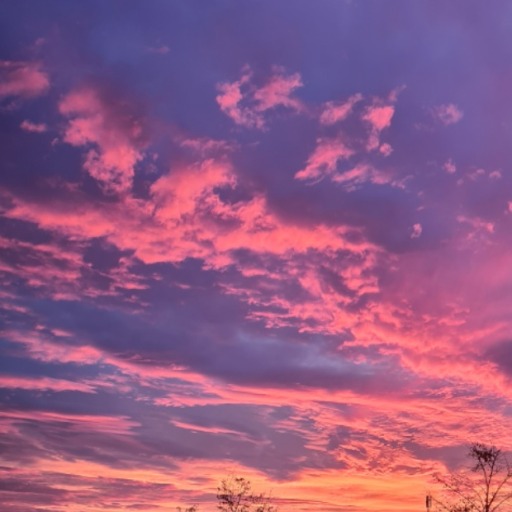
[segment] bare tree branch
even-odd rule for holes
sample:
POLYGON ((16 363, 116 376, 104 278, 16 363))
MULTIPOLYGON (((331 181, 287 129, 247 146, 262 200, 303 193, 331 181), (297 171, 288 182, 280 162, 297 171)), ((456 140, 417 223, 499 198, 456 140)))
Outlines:
POLYGON ((447 476, 436 476, 437 483, 441 484, 443 497, 435 500, 437 507, 447 512, 497 512, 501 510, 505 511, 504 507, 508 502, 512 502, 512 469, 504 453, 500 450, 493 446, 489 446, 479 443, 475 443, 470 447, 469 456, 473 461, 470 472, 463 472, 453 473, 447 476))

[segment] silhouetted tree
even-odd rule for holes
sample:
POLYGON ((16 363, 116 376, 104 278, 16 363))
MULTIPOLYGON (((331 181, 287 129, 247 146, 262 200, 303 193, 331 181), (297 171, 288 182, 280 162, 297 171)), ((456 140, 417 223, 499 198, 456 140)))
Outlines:
POLYGON ((256 494, 252 492, 250 481, 242 477, 231 477, 223 480, 217 490, 217 495, 218 503, 217 508, 222 512, 276 512, 276 507, 272 505, 270 496, 262 494, 256 494))
POLYGON ((185 508, 183 508, 179 506, 177 508, 177 512, 197 512, 198 510, 196 506, 192 506, 185 508))
POLYGON ((469 454, 472 464, 468 470, 456 472, 446 476, 436 476, 437 481, 442 484, 444 497, 435 501, 440 508, 449 512, 495 512, 499 510, 504 511, 508 509, 507 505, 512 503, 512 469, 505 454, 494 446, 489 446, 475 442, 470 448, 469 454))

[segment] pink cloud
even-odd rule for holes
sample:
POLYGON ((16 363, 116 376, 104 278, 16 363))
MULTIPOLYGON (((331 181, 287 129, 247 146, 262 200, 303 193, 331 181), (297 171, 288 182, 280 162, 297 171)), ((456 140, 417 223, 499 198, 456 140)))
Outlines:
MULTIPOLYGON (((454 370, 435 360, 433 354, 420 358, 421 344, 416 347, 409 342, 426 324, 423 315, 442 320, 443 325, 455 325, 463 317, 454 311, 437 315, 433 305, 423 303, 413 304, 412 310, 397 307, 402 293, 411 296, 402 283, 388 308, 370 300, 366 310, 350 311, 351 300, 339 292, 317 269, 328 269, 333 275, 342 277, 344 285, 357 297, 378 294, 380 298, 390 292, 389 288, 382 289, 376 272, 378 249, 369 245, 359 233, 360 245, 349 242, 354 232, 342 226, 298 225, 280 218, 271 211, 264 196, 260 194, 234 204, 223 203, 216 190, 220 188, 237 188, 237 175, 228 161, 206 160, 195 165, 175 169, 158 179, 151 188, 147 201, 125 198, 122 202, 107 205, 89 204, 73 200, 71 206, 64 203, 42 204, 25 204, 15 199, 15 206, 8 215, 36 222, 43 227, 73 238, 86 239, 94 236, 105 237, 119 248, 132 250, 142 262, 179 262, 189 257, 203 258, 206 267, 221 269, 238 264, 232 253, 243 248, 255 254, 272 255, 279 258, 278 270, 272 276, 264 265, 240 266, 240 271, 259 278, 273 293, 265 294, 263 290, 238 283, 226 285, 225 292, 235 294, 250 305, 249 318, 263 322, 268 326, 293 326, 303 332, 316 332, 338 334, 351 329, 358 341, 368 339, 375 343, 385 343, 402 355, 404 365, 429 375, 441 370, 448 375, 454 370), (296 281, 309 296, 298 303, 278 292, 283 282, 296 281), (350 254, 350 263, 336 264, 338 250, 350 254)), ((332 177, 350 187, 365 181, 390 181, 385 175, 360 164, 345 174, 335 173, 332 177)), ((407 266, 407 254, 394 261, 393 265, 407 266)), ((119 278, 129 281, 130 269, 127 265, 119 278)), ((461 364, 460 374, 468 371, 469 360, 461 364)), ((413 227, 413 234, 420 229, 413 227)))
POLYGON ((393 151, 393 149, 391 145, 387 143, 383 143, 385 144, 381 144, 379 148, 379 152, 386 157, 390 155, 393 151))
MULTIPOLYGON (((171 405, 246 403, 280 406, 284 403, 295 403, 293 417, 277 421, 276 429, 303 433, 308 447, 324 450, 328 443, 332 447, 341 428, 346 434, 334 449, 337 460, 351 468, 347 474, 338 468, 331 473, 324 467, 313 473, 309 470, 296 476, 293 483, 280 482, 276 495, 292 498, 299 488, 305 487, 299 498, 307 503, 310 488, 312 502, 318 491, 326 488, 326 480, 336 482, 343 473, 344 487, 353 489, 369 509, 382 510, 381 501, 388 499, 392 510, 393 496, 399 486, 394 484, 398 470, 402 489, 407 482, 407 492, 412 504, 418 483, 425 475, 416 469, 424 463, 429 469, 436 462, 430 460, 418 462, 417 456, 403 445, 404 431, 421 437, 424 446, 441 448, 453 444, 463 444, 471 436, 495 434, 506 438, 508 425, 499 410, 489 412, 483 404, 485 396, 479 393, 478 398, 453 396, 453 387, 443 387, 442 379, 463 378, 464 373, 493 381, 491 368, 485 368, 481 361, 472 367, 468 358, 462 359, 458 351, 451 352, 442 347, 450 347, 449 336, 444 335, 439 342, 430 332, 413 343, 416 334, 412 329, 401 337, 399 331, 407 327, 403 317, 387 308, 376 309, 380 300, 373 304, 374 323, 385 322, 394 328, 368 331, 364 327, 372 322, 364 314, 348 316, 340 302, 341 295, 315 274, 315 262, 308 267, 298 263, 295 270, 304 286, 318 300, 304 305, 294 303, 282 325, 300 325, 300 319, 324 319, 323 332, 338 332, 349 324, 356 332, 355 348, 365 333, 371 341, 378 339, 387 345, 401 344, 404 365, 433 380, 423 381, 435 390, 434 398, 421 398, 413 385, 398 396, 387 394, 377 399, 368 392, 313 390, 305 396, 302 390, 276 389, 226 386, 199 376, 187 375, 171 369, 160 370, 139 368, 133 370, 154 378, 172 374, 185 376, 188 382, 202 382, 204 394, 185 393, 177 387, 168 389, 162 380, 160 389, 170 390, 158 405, 171 405), (378 506, 364 494, 368 491, 368 468, 378 464, 382 471, 372 477, 371 485, 379 485, 378 506), (439 407, 439 398, 450 399, 451 411, 439 407), (342 410, 336 406, 326 407, 325 403, 344 403, 342 410), (308 427, 303 426, 307 417, 308 427)), ((41 416, 37 413, 39 421, 73 422, 73 429, 105 429, 117 433, 115 419, 102 425, 103 419, 89 423, 86 417, 77 419, 77 427, 73 417, 41 416)), ((432 264, 438 270, 437 263, 431 260, 424 266, 420 281, 415 280, 410 286, 420 288, 418 297, 430 291, 426 279, 437 278, 432 272, 432 264)), ((211 431, 224 435, 238 435, 221 428, 195 425, 193 421, 180 421, 178 427, 203 432, 211 431)), ((185 461, 175 472, 184 479, 197 473, 197 468, 204 465, 204 461, 185 461)), ((440 317, 433 314, 431 320, 422 320, 425 303, 419 303, 416 329, 426 329, 440 317)), ((465 314, 452 309, 453 315, 440 318, 452 323, 465 314)), ((86 468, 85 461, 77 460, 81 471, 97 472, 99 468, 86 468)), ((206 471, 214 483, 218 475, 212 465, 206 471)), ((298 509, 311 510, 309 505, 293 505, 298 509)), ((152 474, 151 478, 161 481, 161 475, 152 474)), ((441 280, 450 275, 453 268, 439 278, 441 280)), ((249 468, 241 467, 245 474, 251 474, 249 468)), ((210 178, 210 184, 224 178, 210 178)), ((362 269, 359 277, 363 280, 366 272, 362 269)), ((134 473, 131 477, 137 479, 141 474, 134 473)), ((269 325, 276 319, 269 316, 269 325)), ((443 323, 444 330, 451 326, 443 323)), ((163 193, 159 199, 166 200, 163 193)), ((339 266, 337 273, 344 270, 339 266)))
MULTIPOLYGON (((120 258, 118 265, 110 270, 108 274, 102 276, 108 279, 108 287, 98 288, 85 276, 94 272, 89 263, 84 262, 82 254, 84 246, 82 241, 75 240, 67 244, 66 249, 54 244, 36 244, 0 237, 0 248, 16 257, 16 263, 12 263, 12 258, 0 262, 0 277, 5 285, 14 281, 21 282, 40 293, 51 297, 55 300, 76 300, 81 297, 96 298, 100 296, 115 296, 123 301, 123 292, 144 289, 148 287, 139 276, 132 273, 129 268, 133 262, 129 257, 120 258)), ((101 228, 105 229, 108 224, 104 223, 101 228)))
POLYGON ((215 211, 222 207, 222 203, 218 201, 218 197, 212 192, 215 187, 229 186, 233 187, 236 183, 236 179, 229 162, 219 162, 209 159, 198 165, 183 168, 167 174, 158 179, 150 188, 157 208, 157 217, 163 220, 172 219, 179 221, 189 216, 189 221, 202 201, 210 202, 208 210, 215 211))
POLYGON ((270 211, 265 196, 259 195, 233 205, 222 201, 216 191, 218 187, 236 187, 236 176, 230 164, 224 161, 207 160, 199 164, 178 169, 159 178, 150 188, 150 197, 147 202, 126 198, 121 202, 107 205, 95 204, 85 204, 79 200, 73 202, 73 206, 62 203, 43 204, 25 203, 15 197, 13 208, 6 214, 10 217, 30 220, 47 229, 55 230, 66 236, 83 240, 94 237, 104 237, 119 248, 135 250, 135 256, 147 263, 164 262, 178 262, 190 257, 202 258, 209 265, 219 268, 234 263, 230 252, 241 249, 247 249, 257 253, 283 255, 290 253, 302 253, 312 250, 335 250, 342 249, 358 251, 371 246, 365 242, 350 242, 351 229, 343 227, 330 228, 322 225, 307 227, 284 221, 270 211))
POLYGON ((77 391, 87 393, 95 393, 94 388, 88 384, 81 383, 60 379, 41 377, 37 378, 21 377, 9 376, 5 375, 0 377, 0 387, 6 388, 42 391, 47 390, 56 392, 65 391, 77 391))
POLYGON ((31 287, 44 290, 50 295, 73 294, 73 290, 77 291, 76 286, 80 277, 80 270, 83 266, 81 255, 75 250, 62 251, 59 247, 50 245, 35 245, 25 242, 0 237, 0 248, 18 256, 15 264, 11 264, 8 260, 0 262, 0 273, 5 279, 10 280, 14 278, 23 280, 31 287))
POLYGON ((457 215, 457 221, 462 224, 470 228, 469 232, 466 235, 467 239, 470 240, 476 238, 482 239, 482 236, 492 235, 495 231, 495 225, 493 222, 485 221, 478 217, 471 217, 463 215, 457 215))
POLYGON ((45 72, 40 70, 40 64, 32 62, 12 61, 0 61, 0 98, 7 97, 33 98, 44 94, 49 88, 50 84, 48 76, 45 72))
POLYGON ((368 107, 365 112, 363 116, 363 120, 369 122, 372 127, 379 132, 386 128, 390 126, 394 113, 395 108, 391 105, 386 105, 380 106, 376 106, 368 107))
POLYGON ((253 75, 249 67, 245 67, 240 79, 231 83, 227 82, 218 85, 219 94, 217 95, 216 100, 221 110, 237 124, 249 128, 261 129, 265 127, 265 119, 263 114, 267 111, 278 107, 282 107, 298 111, 302 110, 302 105, 300 101, 292 96, 293 91, 303 85, 299 73, 287 75, 283 69, 278 67, 274 68, 273 74, 265 84, 258 88, 252 82, 253 75))
POLYGON ((95 415, 51 412, 42 410, 40 411, 17 411, 13 410, 0 413, 0 417, 13 421, 22 420, 32 421, 36 420, 43 423, 51 422, 67 424, 74 432, 92 432, 90 431, 112 434, 122 434, 129 435, 134 427, 140 426, 140 424, 124 416, 119 416, 95 415))
POLYGON ((302 103, 297 99, 292 97, 292 93, 298 88, 303 86, 300 74, 296 73, 287 76, 283 68, 274 68, 274 73, 265 85, 260 88, 255 90, 253 97, 257 104, 255 109, 262 112, 281 106, 295 110, 302 110, 302 103))
POLYGON ((362 117, 363 121, 367 122, 370 126, 371 130, 367 145, 367 150, 371 151, 379 148, 380 144, 380 133, 391 125, 391 121, 394 115, 395 109, 394 105, 388 104, 381 105, 379 104, 374 104, 374 105, 367 107, 362 117))
POLYGON ((222 83, 218 85, 219 94, 217 95, 216 100, 221 110, 237 124, 243 126, 251 128, 261 128, 265 125, 262 116, 252 111, 251 109, 242 107, 239 105, 244 98, 241 88, 250 82, 251 77, 251 73, 246 69, 239 80, 231 83, 222 83))
POLYGON ((143 129, 140 121, 127 113, 119 114, 94 88, 86 88, 68 94, 59 104, 59 112, 69 119, 64 135, 65 142, 78 147, 84 146, 88 149, 85 155, 84 168, 91 176, 98 181, 104 192, 111 194, 120 194, 128 192, 131 188, 135 171, 135 166, 143 157, 142 147, 143 143, 143 129))
MULTIPOLYGON (((437 380, 435 400, 419 396, 414 388, 395 396, 388 394, 376 400, 374 396, 346 391, 309 390, 307 397, 302 396, 300 390, 267 388, 264 394, 258 389, 216 386, 217 400, 235 403, 273 404, 278 406, 285 402, 294 402, 294 417, 276 421, 276 428, 299 432, 306 437, 308 446, 320 450, 333 440, 332 435, 340 429, 350 433, 337 448, 339 460, 347 463, 351 470, 356 469, 364 474, 359 483, 362 492, 364 488, 363 481, 367 476, 368 464, 378 464, 382 469, 378 477, 394 478, 400 467, 416 468, 418 462, 414 453, 409 452, 403 445, 403 431, 415 432, 422 437, 422 444, 432 447, 443 447, 452 444, 464 443, 468 436, 476 435, 475 427, 483 434, 491 428, 493 433, 507 435, 507 421, 497 411, 486 418, 489 413, 481 402, 476 403, 469 397, 453 397, 450 389, 437 380), (455 406, 449 411, 438 407, 437 398, 448 396, 455 406), (325 407, 325 401, 344 404, 343 412, 334 407, 325 407), (305 429, 299 425, 304 418, 314 423, 305 429), (396 451, 388 448, 395 443, 401 447, 396 451), (397 424, 397 414, 401 416, 397 424), (468 415, 473 419, 468 423, 468 415), (372 440, 368 441, 368 432, 372 440)), ((328 471, 319 469, 318 477, 322 479, 324 489, 328 471)), ((339 479, 339 469, 332 479, 339 479)), ((287 492, 281 489, 280 497, 287 492)), ((182 425, 194 429, 194 425, 182 425)), ((297 479, 292 485, 297 487, 297 479)), ((312 476, 308 470, 308 479, 312 476)))
POLYGON ((423 229, 421 224, 419 223, 415 223, 412 227, 411 234, 411 238, 416 239, 414 238, 418 238, 421 236, 423 229))
POLYGON ((20 124, 20 128, 25 131, 33 133, 42 133, 46 132, 48 128, 46 124, 44 123, 36 123, 26 120, 25 120, 20 124))
POLYGON ((362 95, 358 93, 348 98, 348 100, 340 103, 332 102, 328 102, 324 105, 323 110, 320 116, 320 124, 325 125, 331 125, 342 121, 348 117, 352 111, 354 106, 363 99, 362 95))
POLYGON ((458 123, 463 117, 463 111, 454 104, 450 103, 449 104, 445 104, 434 107, 431 111, 433 117, 445 125, 449 125, 458 123))
MULTIPOLYGON (((304 255, 315 255, 323 269, 333 267, 339 250, 352 255, 349 263, 333 270, 357 296, 379 290, 373 270, 377 248, 369 243, 358 229, 344 226, 304 225, 284 220, 272 212, 264 195, 259 194, 234 204, 223 202, 216 191, 220 188, 235 188, 237 183, 236 174, 227 161, 206 160, 200 164, 176 169, 158 179, 151 187, 148 201, 126 198, 114 203, 83 203, 78 194, 68 205, 68 200, 49 204, 24 203, 17 198, 7 216, 36 222, 39 226, 75 240, 85 240, 98 237, 104 238, 120 249, 133 251, 136 258, 145 263, 178 263, 190 258, 202 259, 206 268, 224 269, 235 264, 243 275, 260 273, 269 286, 278 290, 283 282, 298 281, 312 299, 306 303, 296 304, 277 293, 273 299, 281 312, 265 317, 263 311, 269 306, 267 294, 245 288, 243 281, 235 286, 227 285, 224 293, 236 294, 251 304, 252 318, 259 319, 268 325, 295 325, 309 331, 341 332, 356 322, 354 314, 339 309, 341 298, 334 288, 320 284, 323 280, 316 264, 304 277, 304 255), (238 262, 235 254, 243 249, 257 255, 277 258, 279 270, 273 276, 264 267, 238 262)), ((109 273, 117 286, 135 290, 144 288, 144 282, 137 280, 129 264, 109 273)), ((367 179, 381 179, 373 170, 360 170, 350 177, 352 187, 360 179, 359 172, 367 179)), ((60 285, 56 289, 75 294, 74 288, 60 285)), ((101 293, 115 293, 110 289, 101 293)))
MULTIPOLYGON (((229 473, 246 475, 257 490, 272 489, 281 508, 302 512, 327 510, 336 511, 345 509, 333 499, 332 488, 352 497, 357 504, 354 510, 377 510, 389 512, 397 509, 396 500, 400 495, 401 510, 413 509, 418 500, 418 488, 423 488, 430 472, 445 469, 442 463, 427 455, 420 458, 402 439, 420 438, 426 448, 444 448, 453 444, 463 444, 469 437, 484 434, 507 439, 507 426, 497 412, 487 411, 476 402, 449 393, 447 389, 437 386, 436 399, 418 398, 407 392, 400 397, 376 397, 355 394, 351 392, 335 393, 277 390, 245 389, 238 397, 229 396, 229 404, 244 403, 243 399, 269 398, 261 405, 293 403, 293 416, 273 421, 279 433, 293 432, 302 437, 309 448, 320 456, 328 450, 335 454, 340 467, 331 468, 319 467, 302 469, 291 479, 274 479, 269 475, 236 461, 228 461, 229 473), (441 398, 449 399, 452 406, 449 410, 438 406, 441 398)), ((175 459, 166 467, 145 464, 137 467, 109 464, 103 461, 94 462, 76 457, 56 457, 36 460, 32 464, 8 469, 9 476, 44 479, 61 488, 73 490, 68 497, 59 494, 60 504, 76 503, 77 496, 89 503, 99 501, 101 486, 106 483, 112 488, 121 487, 122 496, 117 496, 116 491, 110 490, 107 502, 123 508, 134 502, 147 502, 146 508, 173 508, 184 503, 202 503, 205 488, 214 490, 227 471, 226 466, 216 461, 193 458, 175 459), (91 488, 95 490, 92 501, 86 491, 91 488), (163 484, 180 482, 177 489, 163 484), (132 498, 128 484, 133 484, 135 491, 132 498)), ((103 426, 107 433, 128 438, 134 450, 138 442, 134 435, 136 424, 115 428, 116 424, 129 418, 101 416, 96 422, 89 422, 86 415, 44 414, 36 411, 35 416, 38 421, 59 426, 65 423, 75 433, 88 429, 96 433, 103 426)), ((6 427, 12 429, 31 419, 28 414, 16 411, 9 415, 4 415, 6 427)), ((177 421, 179 428, 198 432, 215 431, 217 427, 177 421)), ((219 427, 217 433, 241 436, 240 431, 219 427)), ((86 506, 80 505, 80 510, 93 510, 86 506)), ((225 391, 225 387, 218 383, 216 388, 225 391)), ((205 506, 211 497, 204 497, 205 506)))
POLYGON ((302 180, 311 180, 316 181, 335 174, 337 170, 337 166, 340 161, 350 158, 355 152, 347 146, 341 138, 335 138, 333 139, 318 139, 317 144, 313 152, 309 157, 304 168, 295 174, 295 179, 302 180))
POLYGON ((357 186, 367 182, 369 182, 380 185, 392 183, 392 178, 385 173, 376 169, 368 164, 359 164, 351 169, 341 173, 338 173, 332 177, 332 182, 343 184, 347 190, 355 190, 357 186))
POLYGON ((381 282, 380 299, 360 313, 366 320, 353 330, 357 345, 371 344, 387 346, 386 351, 399 357, 403 366, 411 369, 414 373, 431 378, 442 378, 454 383, 466 383, 478 388, 477 394, 496 393, 507 397, 510 392, 510 382, 485 355, 488 348, 498 341, 505 339, 511 327, 506 305, 500 301, 505 285, 510 279, 510 254, 505 250, 506 244, 494 237, 495 225, 487 220, 460 215, 457 219, 460 225, 458 234, 445 246, 429 252, 428 259, 422 252, 414 251, 395 258, 388 277, 393 277, 384 286, 381 282), (410 274, 415 276, 414 282, 410 282, 410 274), (487 291, 484 296, 481 292, 484 287, 487 291))
POLYGON ((64 344, 56 340, 55 335, 51 336, 44 330, 46 329, 42 328, 27 332, 18 330, 7 330, 5 334, 11 342, 15 342, 23 346, 31 358, 42 361, 49 362, 74 363, 80 365, 85 365, 94 364, 104 359, 104 354, 94 347, 87 345, 78 345, 64 344))
MULTIPOLYGON (((138 131, 97 92, 64 99, 60 110, 66 118, 66 142, 84 151, 87 172, 108 192, 121 193, 116 201, 97 201, 73 188, 47 191, 42 181, 30 200, 14 196, 1 203, 5 217, 35 223, 43 232, 21 222, 7 222, 22 234, 38 234, 39 244, 0 238, 0 250, 16 257, 5 258, 0 265, 1 285, 10 279, 24 300, 0 292, 13 321, 6 338, 17 351, 40 362, 28 366, 50 370, 59 364, 80 365, 79 375, 94 375, 95 382, 6 376, 0 382, 8 390, 94 392, 98 386, 112 386, 106 399, 119 396, 119 407, 129 408, 126 416, 92 416, 97 400, 87 400, 90 416, 61 413, 63 401, 24 399, 24 406, 59 407, 60 413, 13 410, 15 395, 3 415, 2 433, 23 422, 19 446, 41 445, 46 453, 11 470, 45 476, 59 489, 53 509, 144 508, 139 497, 130 502, 120 481, 121 496, 104 503, 85 494, 115 475, 131 482, 160 485, 145 508, 167 510, 177 497, 164 485, 173 480, 192 496, 209 486, 214 490, 225 461, 168 455, 169 444, 186 453, 187 446, 169 430, 215 435, 213 445, 227 435, 251 444, 220 455, 229 458, 248 452, 267 463, 267 453, 280 459, 282 445, 293 444, 288 454, 303 467, 293 477, 273 479, 231 460, 238 473, 251 476, 263 489, 275 486, 275 493, 291 511, 346 509, 339 496, 350 496, 357 510, 413 510, 430 471, 444 467, 437 459, 446 447, 459 446, 474 438, 495 438, 510 446, 510 380, 486 352, 498 340, 509 341, 512 330, 509 301, 512 263, 508 218, 491 218, 492 207, 512 209, 505 189, 493 206, 489 179, 499 179, 498 171, 476 170, 469 204, 464 190, 453 191, 454 180, 442 177, 442 194, 436 193, 436 174, 411 164, 410 154, 396 160, 398 170, 379 170, 370 164, 391 153, 391 146, 379 140, 394 120, 394 103, 363 104, 354 138, 335 132, 353 109, 346 103, 328 103, 319 119, 324 131, 294 177, 300 181, 330 179, 337 189, 353 190, 364 183, 391 184, 391 172, 413 172, 410 195, 371 190, 347 199, 344 193, 310 209, 306 200, 301 222, 295 212, 308 191, 295 182, 277 210, 261 187, 250 189, 228 158, 206 158, 230 153, 223 141, 191 137, 181 143, 202 160, 194 164, 175 162, 137 197, 127 195, 144 148, 138 131), (244 343, 266 354, 266 334, 273 342, 289 336, 296 344, 263 367, 266 380, 275 363, 279 372, 298 353, 305 374, 311 367, 355 368, 357 376, 342 372, 334 385, 346 390, 304 389, 281 371, 281 387, 239 386, 179 367, 136 359, 124 361, 91 345, 107 346, 111 337, 117 354, 129 350, 130 338, 116 337, 110 326, 88 341, 69 331, 91 322, 103 328, 92 313, 72 322, 76 304, 51 304, 47 297, 94 303, 94 307, 115 310, 117 320, 126 312, 168 327, 195 298, 212 303, 207 282, 215 285, 215 299, 223 292, 238 307, 213 310, 211 316, 198 314, 193 318, 206 318, 203 371, 212 346, 206 347, 211 326, 227 319, 230 329, 251 331, 244 343), (207 405, 222 405, 221 414, 240 404, 242 416, 255 405, 280 437, 268 440, 251 422, 252 433, 240 433, 250 422, 230 422, 229 426, 209 422, 207 405), (87 286, 81 276, 93 271, 98 239, 115 248, 94 277, 102 285, 87 286), (366 225, 371 235, 395 248, 388 252, 370 243, 367 231, 343 224, 346 217, 366 225), (133 305, 110 299, 119 287, 134 293, 133 305), (427 230, 413 217, 419 203, 423 216, 432 215, 433 229, 427 230), (103 453, 93 434, 107 432, 110 452, 103 453), (396 375, 405 376, 400 389, 384 389, 396 375), (186 284, 172 282, 180 272, 195 272, 186 284), (68 437, 76 449, 73 455, 59 451, 68 437), (70 330, 41 326, 38 315, 70 330), (62 475, 67 473, 91 479, 70 484, 62 475), (147 277, 155 272, 160 280, 154 290, 149 288, 147 277), (302 457, 303 446, 314 453, 311 464, 302 457), (135 382, 131 395, 122 396, 131 377, 135 382), (156 294, 160 303, 152 310, 146 303, 156 294), (121 458, 127 455, 139 458, 129 465, 121 458), (139 449, 139 437, 153 453, 139 449), (179 416, 191 405, 190 418, 179 416), (322 456, 333 457, 327 469, 322 456), (59 437, 57 427, 65 427, 65 435, 59 437), (363 375, 365 385, 353 384, 363 375), (366 137, 356 141, 362 127, 366 137), (325 224, 317 219, 327 211, 325 224), (314 347, 306 353, 295 348, 314 347), (368 158, 366 148, 377 151, 368 158)), ((222 101, 240 125, 263 128, 273 107, 299 112, 303 106, 293 95, 301 76, 278 74, 260 88, 242 79, 222 101)), ((165 339, 165 358, 188 341, 165 339)), ((148 347, 153 358, 160 344, 148 334, 148 347)), ((219 345, 229 356, 230 340, 219 336, 219 345)), ((451 159, 443 165, 448 174, 456 171, 451 159)), ((243 358, 234 362, 243 374, 243 358)), ((501 163, 483 162, 486 170, 501 163)))
POLYGON ((448 173, 450 174, 454 174, 457 170, 456 164, 454 163, 452 159, 448 159, 443 165, 443 169, 448 173))
POLYGON ((380 136, 383 131, 391 126, 391 122, 395 112, 395 106, 399 95, 405 87, 401 86, 391 91, 386 99, 375 98, 370 106, 366 107, 362 115, 361 119, 370 127, 370 131, 366 145, 366 151, 378 150, 387 157, 390 153, 391 146, 388 144, 380 144, 380 136))
MULTIPOLYGON (((315 181, 328 177, 333 181, 344 185, 347 190, 352 190, 364 182, 370 182, 381 185, 390 183, 394 185, 403 187, 403 183, 394 182, 387 173, 378 170, 361 160, 362 155, 366 160, 365 152, 377 150, 385 157, 389 156, 394 150, 389 143, 380 143, 381 132, 389 127, 395 112, 395 103, 402 88, 398 88, 392 91, 386 100, 374 99, 372 103, 364 109, 360 119, 369 130, 368 138, 365 143, 364 149, 358 147, 358 143, 353 143, 350 148, 345 141, 347 137, 340 131, 337 136, 329 138, 318 138, 316 147, 309 157, 304 168, 295 173, 295 179, 315 181), (342 172, 338 170, 338 164, 344 160, 352 159, 357 161, 359 156, 360 161, 350 169, 342 172)), ((336 104, 331 102, 326 104, 320 118, 320 124, 326 126, 334 124, 346 118, 350 113, 355 105, 363 99, 362 94, 354 94, 344 103, 336 104)))
MULTIPOLYGON (((301 253, 313 249, 325 250, 350 246, 343 237, 344 230, 333 230, 321 225, 312 228, 302 227, 284 222, 270 212, 265 197, 260 195, 233 205, 223 203, 215 192, 217 187, 235 187, 236 177, 229 163, 207 160, 200 165, 187 168, 169 174, 157 180, 151 188, 152 197, 156 207, 154 216, 165 233, 173 233, 175 239, 171 249, 157 257, 168 259, 182 259, 192 255, 205 259, 208 264, 219 268, 232 263, 231 251, 247 249, 256 253, 281 255, 291 252, 301 253)), ((155 246, 142 242, 138 247, 138 255, 144 259, 155 257, 155 246), (153 256, 142 253, 144 247, 152 247, 153 256)), ((168 234, 161 241, 169 238, 168 234)))

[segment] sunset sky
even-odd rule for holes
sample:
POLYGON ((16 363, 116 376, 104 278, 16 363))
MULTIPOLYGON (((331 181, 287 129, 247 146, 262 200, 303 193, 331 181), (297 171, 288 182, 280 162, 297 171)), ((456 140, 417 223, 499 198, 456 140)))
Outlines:
POLYGON ((215 511, 215 489, 222 478, 236 474, 250 479, 256 491, 271 491, 282 512, 411 512, 424 510, 425 492, 436 492, 431 475, 459 468, 472 441, 512 449, 512 1, 310 0, 123 0, 3 1, 0 10, 0 498, 3 512, 167 512, 196 503, 203 512, 215 511))

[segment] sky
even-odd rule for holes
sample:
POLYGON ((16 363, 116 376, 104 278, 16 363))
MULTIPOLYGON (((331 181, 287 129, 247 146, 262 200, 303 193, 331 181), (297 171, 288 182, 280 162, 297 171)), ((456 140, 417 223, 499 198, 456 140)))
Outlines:
POLYGON ((379 512, 423 510, 425 492, 436 492, 432 475, 458 469, 464 463, 469 443, 480 442, 511 450, 512 388, 512 3, 464 0, 258 1, 21 0, 0 5, 0 455, 0 499, 4 512, 159 512, 195 504, 204 512, 215 510, 215 490, 221 479, 234 475, 248 478, 256 491, 271 492, 281 512, 379 512))

